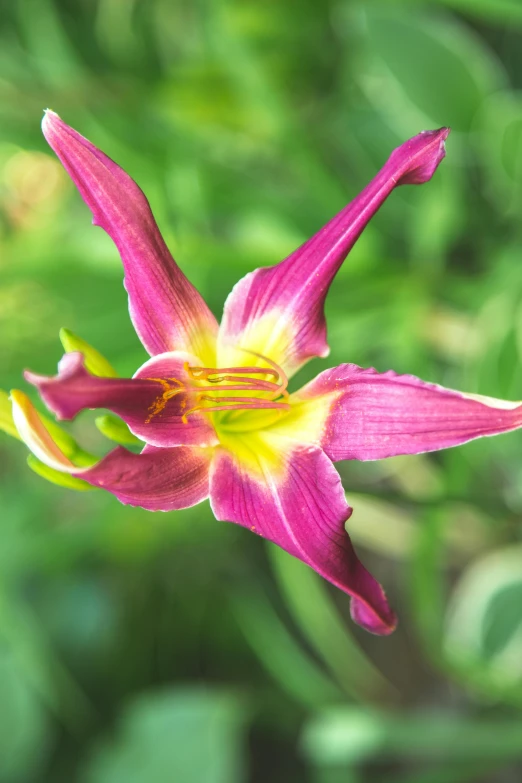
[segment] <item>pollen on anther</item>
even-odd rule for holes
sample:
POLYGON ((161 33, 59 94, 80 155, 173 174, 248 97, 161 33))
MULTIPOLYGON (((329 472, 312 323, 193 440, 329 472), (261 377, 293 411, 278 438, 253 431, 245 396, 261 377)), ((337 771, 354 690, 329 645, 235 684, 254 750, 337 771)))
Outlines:
POLYGON ((151 422, 152 418, 159 414, 165 407, 168 400, 162 395, 154 400, 152 404, 148 407, 148 415, 145 421, 145 424, 149 424, 151 422))
MULTIPOLYGON (((145 421, 145 424, 149 424, 153 418, 163 411, 169 399, 180 393, 183 389, 183 384, 177 378, 172 378, 168 380, 160 378, 151 378, 147 379, 159 383, 163 387, 163 392, 160 396, 156 397, 148 409, 148 415, 145 421), (178 386, 172 389, 172 383, 178 384, 178 386)), ((182 406, 183 408, 186 404, 183 400, 182 406)))

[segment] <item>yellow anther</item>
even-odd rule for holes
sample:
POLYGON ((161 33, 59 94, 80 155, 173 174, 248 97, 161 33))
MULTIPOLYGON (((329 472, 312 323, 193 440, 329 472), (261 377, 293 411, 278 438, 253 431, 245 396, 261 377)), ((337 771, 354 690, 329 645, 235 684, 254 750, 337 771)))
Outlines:
POLYGON ((155 378, 147 379, 160 383, 163 389, 162 394, 155 399, 149 409, 146 424, 162 412, 169 400, 183 393, 184 397, 180 402, 178 414, 185 425, 188 421, 188 416, 199 411, 208 412, 261 409, 277 409, 285 411, 289 409, 287 388, 288 380, 283 370, 272 361, 255 352, 241 349, 263 360, 269 367, 248 366, 216 368, 191 366, 185 361, 183 368, 189 382, 183 382, 177 378, 155 378), (238 397, 225 396, 222 392, 238 391, 245 395, 238 397), (213 396, 204 393, 206 388, 212 387, 213 396), (188 400, 197 402, 187 409, 188 400), (277 400, 282 397, 284 402, 277 400))

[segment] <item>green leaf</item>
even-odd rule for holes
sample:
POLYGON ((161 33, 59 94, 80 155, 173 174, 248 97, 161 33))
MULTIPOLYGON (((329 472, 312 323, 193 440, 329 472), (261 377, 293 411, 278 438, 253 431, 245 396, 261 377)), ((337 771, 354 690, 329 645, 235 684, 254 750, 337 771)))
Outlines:
POLYGON ((243 749, 243 729, 245 718, 241 704, 230 694, 209 689, 182 688, 143 696, 133 702, 125 711, 119 732, 114 742, 104 745, 94 754, 82 780, 88 783, 164 783, 169 780, 185 783, 240 783, 244 782, 243 749))
POLYGON ((379 92, 372 96, 381 100, 384 92, 393 97, 396 111, 402 95, 434 125, 448 125, 458 131, 468 131, 485 97, 500 87, 503 81, 496 62, 489 49, 465 27, 458 24, 454 20, 412 10, 406 13, 388 5, 373 7, 365 6, 366 40, 371 61, 369 67, 381 80, 379 92))
POLYGON ((394 758, 424 759, 466 762, 522 759, 522 727, 518 721, 504 720, 476 720, 462 719, 449 713, 399 715, 383 711, 373 711, 350 707, 332 707, 313 718, 305 727, 302 737, 302 747, 305 754, 314 764, 328 766, 352 765, 370 759, 374 760, 380 754, 394 758))
POLYGON ((445 649, 448 657, 459 665, 480 668, 488 678, 500 688, 516 688, 522 693, 522 546, 514 545, 487 555, 472 565, 463 575, 453 594, 448 613, 445 637, 445 649))
POLYGON ((42 757, 48 753, 51 740, 51 735, 47 712, 40 696, 31 685, 16 661, 15 656, 5 649, 5 639, 2 638, 2 650, 0 654, 0 700, 2 707, 0 714, 0 779, 9 783, 16 783, 36 778, 35 774, 41 762, 42 757))
POLYGON ((287 693, 294 699, 307 706, 322 706, 341 700, 342 693, 296 640, 284 624, 268 600, 261 591, 250 590, 249 592, 234 593, 231 598, 234 615, 245 637, 264 667, 287 693))
POLYGON ((486 101, 477 119, 476 127, 478 132, 476 138, 484 168, 497 201, 497 208, 508 209, 516 225, 518 219, 522 197, 522 98, 520 94, 512 91, 504 90, 494 94, 486 101))
POLYGON ((411 582, 410 591, 414 614, 425 650, 437 661, 440 657, 441 638, 445 607, 445 592, 443 564, 444 542, 444 532, 447 520, 447 516, 442 509, 426 509, 417 521, 418 535, 411 564, 411 582))
POLYGON ((118 377, 117 372, 103 355, 84 340, 66 328, 61 328, 59 336, 65 351, 68 352, 79 351, 84 355, 86 369, 94 375, 102 377, 118 377))
POLYGON ((278 547, 269 544, 268 551, 274 572, 289 609, 310 643, 318 652, 345 692, 360 699, 374 697, 378 691, 391 691, 391 685, 374 666, 352 637, 328 594, 326 583, 310 568, 278 547))
POLYGON ((474 17, 480 17, 494 21, 516 23, 522 24, 522 7, 519 0, 441 0, 441 2, 451 8, 474 17))

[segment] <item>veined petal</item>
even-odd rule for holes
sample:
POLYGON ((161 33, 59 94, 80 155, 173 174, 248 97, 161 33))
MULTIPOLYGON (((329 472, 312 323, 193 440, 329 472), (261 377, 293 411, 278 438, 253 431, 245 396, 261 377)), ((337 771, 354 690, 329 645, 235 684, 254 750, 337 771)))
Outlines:
POLYGON ((278 265, 255 270, 240 281, 234 288, 226 302, 218 342, 219 364, 236 364, 245 357, 235 355, 232 346, 238 345, 269 357, 291 374, 313 356, 325 357, 329 351, 326 341, 326 326, 324 316, 324 301, 330 285, 347 254, 368 222, 396 186, 403 184, 419 184, 429 181, 445 154, 444 143, 450 129, 442 128, 436 131, 425 131, 406 142, 394 151, 380 172, 360 194, 314 236, 278 265))
POLYGON ((392 371, 380 373, 373 369, 364 369, 352 364, 344 364, 323 372, 293 396, 295 407, 312 415, 317 411, 322 418, 322 435, 319 442, 332 461, 344 459, 373 460, 399 455, 427 452, 458 445, 479 437, 500 434, 522 426, 522 402, 512 402, 451 390, 435 384, 425 382, 412 375, 398 375, 392 371))
POLYGON ((117 447, 93 467, 74 474, 92 485, 108 491, 116 496, 122 503, 140 507, 152 511, 167 511, 185 508, 195 505, 208 497, 208 472, 213 449, 184 446, 173 448, 158 448, 147 445, 140 454, 132 453, 122 447, 117 447))
POLYGON ((206 363, 214 364, 214 347, 217 323, 201 296, 183 274, 172 257, 158 229, 146 198, 135 182, 115 163, 86 139, 67 125, 53 111, 46 111, 42 125, 44 136, 68 172, 93 215, 93 223, 103 228, 114 241, 120 253, 125 271, 125 286, 129 295, 129 310, 135 328, 146 350, 152 355, 180 349, 195 353, 206 363))
POLYGON ((339 476, 329 459, 320 448, 265 433, 249 433, 248 437, 231 439, 229 448, 220 446, 216 450, 210 473, 210 498, 212 509, 218 519, 238 523, 275 543, 311 567, 328 580, 352 597, 351 608, 353 619, 369 631, 378 634, 389 634, 395 629, 395 617, 387 603, 383 590, 359 561, 343 526, 352 512, 347 504, 339 476))
POLYGON ((94 465, 87 467, 78 467, 64 454, 52 438, 38 413, 27 396, 22 392, 16 390, 11 393, 14 421, 22 439, 31 451, 44 465, 87 482, 92 486, 104 489, 115 495, 121 502, 154 511, 166 511, 184 508, 197 504, 208 496, 208 472, 213 449, 184 446, 173 448, 157 448, 146 445, 141 454, 134 454, 121 447, 117 447, 94 465))
POLYGON ((201 414, 192 414, 185 424, 181 418, 187 407, 186 394, 173 396, 162 404, 162 397, 168 384, 164 379, 187 380, 184 363, 198 364, 197 359, 189 354, 174 352, 153 357, 141 367, 132 379, 103 378, 90 374, 85 368, 83 355, 76 351, 65 355, 60 362, 58 375, 54 377, 42 376, 29 372, 25 373, 26 380, 35 385, 48 408, 54 412, 59 419, 73 419, 82 409, 105 408, 111 410, 125 421, 132 433, 147 443, 161 447, 184 445, 210 446, 218 442, 215 432, 209 421, 201 414))

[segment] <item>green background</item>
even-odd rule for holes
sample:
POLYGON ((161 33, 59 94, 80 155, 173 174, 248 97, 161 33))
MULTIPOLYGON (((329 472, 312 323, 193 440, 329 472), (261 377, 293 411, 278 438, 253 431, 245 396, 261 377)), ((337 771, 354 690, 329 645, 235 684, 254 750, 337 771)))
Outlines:
MULTIPOLYGON (((305 367, 296 383, 332 364, 349 361, 413 374, 454 388, 513 399, 522 397, 522 4, 515 0, 447 0, 438 2, 314 0, 3 0, 0 17, 0 386, 29 389, 20 376, 24 368, 51 374, 61 353, 57 330, 65 325, 99 348, 122 374, 131 374, 146 358, 128 319, 120 261, 108 237, 90 225, 90 215, 40 134, 41 111, 48 105, 125 167, 146 191, 169 247, 218 316, 233 282, 257 266, 275 263, 312 234, 362 188, 397 144, 423 129, 451 125, 447 156, 430 185, 399 188, 362 236, 332 287, 327 307, 331 356, 305 367)), ((182 513, 154 514, 126 507, 101 492, 76 493, 47 483, 27 468, 25 447, 0 432, 0 783, 244 783, 446 783, 466 781, 517 783, 522 773, 522 436, 516 432, 431 456, 339 465, 350 502, 356 509, 348 527, 365 563, 383 583, 401 621, 391 638, 372 637, 350 623, 348 599, 299 563, 236 526, 214 522, 207 503, 182 513)), ((84 447, 102 454, 108 445, 85 413, 70 428, 84 447)))

